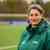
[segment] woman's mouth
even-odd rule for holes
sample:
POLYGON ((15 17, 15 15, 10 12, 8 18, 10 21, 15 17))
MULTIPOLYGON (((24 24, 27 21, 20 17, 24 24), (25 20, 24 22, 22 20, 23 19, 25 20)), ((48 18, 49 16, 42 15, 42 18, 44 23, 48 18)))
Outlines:
POLYGON ((34 19, 31 21, 35 22, 38 20, 34 19))

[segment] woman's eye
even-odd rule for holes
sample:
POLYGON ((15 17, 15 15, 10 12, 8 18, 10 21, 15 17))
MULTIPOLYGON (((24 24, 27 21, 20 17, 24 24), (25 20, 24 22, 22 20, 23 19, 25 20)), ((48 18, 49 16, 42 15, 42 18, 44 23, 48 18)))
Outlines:
POLYGON ((38 14, 35 14, 35 16, 38 16, 38 14))
POLYGON ((30 15, 33 16, 33 14, 30 15))
POLYGON ((38 16, 38 14, 32 14, 29 16, 38 16))

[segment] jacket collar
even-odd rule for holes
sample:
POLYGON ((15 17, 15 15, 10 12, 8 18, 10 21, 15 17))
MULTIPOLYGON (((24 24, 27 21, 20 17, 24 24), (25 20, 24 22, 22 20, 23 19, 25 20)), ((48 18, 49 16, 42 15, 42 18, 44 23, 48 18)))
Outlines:
POLYGON ((36 28, 32 28, 31 25, 31 24, 27 27, 27 31, 31 34, 35 34, 33 33, 38 34, 39 34, 39 33, 47 30, 48 26, 47 20, 46 22, 44 19, 41 19, 40 23, 38 24, 36 28))

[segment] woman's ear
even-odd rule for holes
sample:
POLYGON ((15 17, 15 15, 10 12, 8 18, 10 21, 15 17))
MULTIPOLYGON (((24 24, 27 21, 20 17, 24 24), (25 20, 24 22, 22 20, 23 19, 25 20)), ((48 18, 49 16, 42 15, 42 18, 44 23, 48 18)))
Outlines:
POLYGON ((44 17, 42 13, 41 16, 42 20, 44 17))
POLYGON ((43 17, 43 14, 40 15, 43 17))

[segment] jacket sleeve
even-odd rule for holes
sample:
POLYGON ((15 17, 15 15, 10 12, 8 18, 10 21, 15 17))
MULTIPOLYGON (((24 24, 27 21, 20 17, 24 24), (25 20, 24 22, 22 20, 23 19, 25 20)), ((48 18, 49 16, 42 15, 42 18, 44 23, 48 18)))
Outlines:
POLYGON ((44 44, 43 45, 42 50, 48 50, 48 32, 47 32, 44 44))
POLYGON ((27 34, 28 33, 24 31, 21 36, 20 41, 18 45, 17 50, 21 50, 20 49, 22 46, 22 42, 24 41, 27 34))
POLYGON ((48 36, 47 43, 48 50, 50 50, 50 29, 48 32, 48 36))

